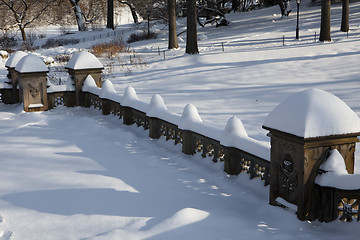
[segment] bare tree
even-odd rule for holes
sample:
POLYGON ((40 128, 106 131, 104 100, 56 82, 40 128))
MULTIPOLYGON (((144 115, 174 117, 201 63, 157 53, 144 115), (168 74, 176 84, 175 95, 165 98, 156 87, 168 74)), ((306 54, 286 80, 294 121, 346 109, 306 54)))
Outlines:
POLYGON ((74 11, 79 31, 85 31, 86 29, 83 17, 85 16, 82 11, 80 7, 79 2, 81 0, 69 0, 71 4, 74 11))
POLYGON ((321 23, 320 36, 319 40, 322 41, 331 41, 331 26, 330 22, 331 8, 331 0, 322 0, 321 3, 321 23))
POLYGON ((175 7, 176 3, 175 0, 168 0, 168 9, 169 27, 169 41, 168 48, 171 49, 178 48, 177 36, 176 25, 176 14, 175 7))
POLYGON ((199 52, 198 50, 197 35, 196 8, 196 0, 187 0, 187 32, 186 49, 186 53, 191 54, 198 54, 199 52))
POLYGON ((19 27, 22 37, 23 41, 27 40, 25 29, 27 27, 40 17, 51 5, 55 3, 56 0, 16 0, 18 1, 10 0, 0 0, 0 7, 4 7, 12 12, 12 15, 15 22, 15 27, 16 25, 19 27))
POLYGON ((135 9, 135 8, 131 2, 132 1, 124 1, 120 0, 118 1, 122 4, 125 4, 130 8, 134 22, 134 23, 138 23, 139 22, 136 10, 135 9))
POLYGON ((342 0, 342 17, 341 28, 340 30, 344 32, 348 32, 349 30, 349 0, 342 0))

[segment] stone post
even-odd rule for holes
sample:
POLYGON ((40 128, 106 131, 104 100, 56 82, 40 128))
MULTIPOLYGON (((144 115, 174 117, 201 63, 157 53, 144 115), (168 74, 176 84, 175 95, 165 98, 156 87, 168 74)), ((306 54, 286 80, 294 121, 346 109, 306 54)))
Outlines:
POLYGON ((76 103, 78 106, 82 102, 81 95, 81 91, 84 81, 88 75, 91 75, 95 81, 97 87, 101 88, 102 83, 101 80, 101 73, 104 68, 100 61, 92 54, 88 52, 79 52, 72 57, 66 65, 65 67, 68 71, 68 72, 72 79, 75 86, 76 98, 76 103))
POLYGON ((183 130, 182 133, 182 137, 183 141, 182 146, 182 152, 185 154, 190 155, 194 155, 195 153, 195 144, 192 135, 192 131, 188 130, 183 130))
POLYGON ((21 59, 16 66, 15 69, 19 77, 19 81, 20 97, 22 103, 24 107, 24 111, 30 112, 37 111, 41 111, 48 110, 47 86, 46 84, 47 78, 48 68, 38 56, 30 54, 21 59))
POLYGON ((160 126, 160 120, 158 118, 154 117, 149 117, 149 137, 153 138, 154 139, 159 139, 161 137, 160 126))
POLYGON ((11 103, 18 103, 19 101, 19 92, 18 88, 19 84, 19 76, 15 70, 15 68, 17 64, 21 59, 22 58, 27 55, 25 52, 21 51, 17 51, 11 55, 5 64, 5 66, 8 70, 8 76, 11 80, 10 84, 12 85, 12 99, 11 103))
POLYGON ((347 170, 349 174, 354 174, 354 161, 355 143, 359 141, 357 137, 360 135, 360 119, 343 101, 331 94, 318 89, 311 89, 290 97, 283 102, 272 111, 265 121, 263 128, 270 131, 271 143, 270 191, 269 200, 270 204, 277 205, 276 199, 279 197, 297 206, 297 215, 300 220, 312 220, 316 219, 316 212, 314 209, 314 205, 317 201, 314 193, 315 189, 315 180, 317 176, 320 165, 327 160, 329 149, 336 149, 340 152, 344 159, 347 170))

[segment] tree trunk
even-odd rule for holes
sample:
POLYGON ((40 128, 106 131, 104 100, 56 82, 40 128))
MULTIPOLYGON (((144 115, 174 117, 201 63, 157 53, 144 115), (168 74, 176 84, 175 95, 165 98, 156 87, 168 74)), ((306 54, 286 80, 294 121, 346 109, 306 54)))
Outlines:
POLYGON ((282 17, 284 16, 285 12, 285 6, 282 0, 278 0, 278 4, 280 8, 282 17))
POLYGON ((175 0, 168 0, 168 7, 169 25, 169 40, 168 49, 171 49, 178 48, 177 36, 176 25, 176 17, 175 4, 175 0))
POLYGON ((22 36, 23 42, 26 42, 27 40, 25 29, 21 24, 19 24, 19 28, 22 36))
POLYGON ((81 9, 79 5, 79 0, 69 0, 74 9, 74 11, 79 31, 84 31, 86 30, 83 19, 83 14, 81 9))
POLYGON ((120 3, 125 4, 130 8, 134 22, 134 23, 138 23, 138 17, 136 12, 135 9, 131 3, 120 1, 120 3))
POLYGON ((115 0, 108 0, 107 3, 108 4, 107 7, 107 28, 114 29, 114 3, 113 1, 115 0))
POLYGON ((319 40, 322 41, 331 41, 331 26, 330 22, 331 8, 331 0, 322 0, 321 3, 321 23, 320 36, 319 40))
POLYGON ((349 30, 349 0, 342 0, 342 17, 341 28, 340 30, 344 32, 348 32, 349 30))
POLYGON ((199 53, 198 49, 197 38, 197 34, 196 15, 196 0, 187 0, 187 34, 186 49, 186 53, 191 54, 197 54, 199 53))

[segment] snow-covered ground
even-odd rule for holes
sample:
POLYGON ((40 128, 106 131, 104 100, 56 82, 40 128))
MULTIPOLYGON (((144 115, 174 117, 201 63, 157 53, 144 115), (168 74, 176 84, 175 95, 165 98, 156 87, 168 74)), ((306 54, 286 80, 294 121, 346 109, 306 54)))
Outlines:
MULTIPOLYGON (((24 113, 19 105, 6 105, 0 104, 1 157, 0 194, 0 239, 195 239, 355 239, 359 237, 358 223, 340 223, 300 222, 293 211, 279 208, 268 205, 268 189, 258 180, 248 180, 248 175, 228 176, 222 171, 222 163, 213 164, 210 159, 203 159, 199 156, 186 156, 182 154, 180 148, 164 141, 148 139, 147 132, 132 126, 124 126, 116 117, 100 115, 96 110, 60 107, 44 113, 24 113)), ((136 54, 122 54, 113 59, 100 59, 107 68, 104 77, 113 81, 116 91, 122 94, 128 85, 134 86, 141 101, 149 102, 154 93, 160 93, 170 111, 181 114, 186 104, 191 103, 197 107, 204 122, 223 130, 228 119, 234 115, 242 120, 249 136, 262 141, 270 141, 261 127, 267 115, 283 100, 294 93, 315 87, 325 90, 339 97, 360 116, 359 97, 360 88, 358 60, 360 53, 360 3, 350 3, 350 27, 349 38, 340 31, 341 5, 332 5, 332 43, 314 42, 315 32, 319 33, 320 17, 320 7, 308 7, 304 1, 301 5, 300 32, 301 40, 295 40, 296 15, 281 19, 278 6, 251 12, 230 14, 231 26, 216 28, 212 26, 199 29, 199 41, 200 55, 194 56, 184 55, 185 42, 179 39, 180 49, 165 52, 165 61, 163 53, 167 48, 167 36, 162 24, 152 24, 153 30, 159 33, 158 39, 130 44, 136 54)), ((101 40, 37 51, 42 56, 50 57, 87 48, 101 40)), ((80 38, 96 33, 75 33, 71 38, 80 38)), ((182 18, 178 22, 178 33, 184 29, 185 22, 182 18)), ((2 67, 0 77, 5 77, 7 71, 2 67)), ((131 32, 126 32, 123 36, 125 40, 131 32)), ((38 40, 39 46, 46 40, 38 40)), ((185 40, 185 33, 179 37, 185 40)))

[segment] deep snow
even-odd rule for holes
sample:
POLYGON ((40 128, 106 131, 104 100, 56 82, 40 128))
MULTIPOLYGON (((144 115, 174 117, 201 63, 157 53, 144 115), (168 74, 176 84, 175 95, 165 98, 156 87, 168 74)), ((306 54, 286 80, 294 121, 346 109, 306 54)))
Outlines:
POLYGON ((326 224, 317 222, 300 222, 293 211, 268 205, 268 188, 259 180, 249 180, 249 175, 229 176, 222 171, 223 163, 214 164, 210 159, 203 159, 198 155, 191 157, 183 155, 180 148, 162 139, 152 140, 147 137, 147 132, 134 126, 124 126, 116 116, 102 116, 98 110, 59 107, 48 112, 38 113, 24 113, 19 106, 7 106, 1 105, 0 120, 2 164, 0 179, 0 227, 3 239, 7 239, 11 235, 12 239, 240 239, 339 239, 353 239, 359 236, 357 223, 347 223, 335 222, 326 224))
MULTIPOLYGON (((268 189, 258 180, 249 180, 247 175, 227 176, 223 171, 222 163, 213 164, 210 159, 203 159, 198 155, 190 157, 182 154, 179 146, 174 146, 163 139, 152 140, 147 137, 147 132, 133 126, 124 126, 116 117, 100 115, 99 111, 81 108, 70 108, 58 107, 52 111, 40 113, 24 113, 18 105, 9 106, 0 104, 1 157, 0 194, 0 239, 187 239, 355 239, 359 237, 358 223, 340 223, 299 222, 293 210, 286 210, 268 205, 268 189)), ((307 7, 303 1, 301 7, 300 31, 301 41, 294 40, 296 19, 293 14, 287 19, 280 20, 278 7, 230 15, 231 26, 216 28, 210 26, 199 30, 200 56, 184 55, 185 43, 180 41, 180 49, 165 52, 165 61, 162 51, 167 49, 167 36, 160 23, 152 24, 153 29, 159 33, 159 39, 131 44, 137 55, 123 54, 114 59, 100 59, 106 69, 105 78, 112 81, 116 92, 124 94, 128 104, 139 104, 138 99, 149 104, 155 93, 159 93, 169 111, 180 116, 189 102, 197 109, 202 123, 223 131, 229 119, 235 116, 243 122, 244 132, 251 137, 267 143, 266 131, 261 128, 267 115, 281 102, 294 93, 315 87, 328 91, 343 100, 359 116, 359 70, 358 63, 360 44, 359 38, 360 26, 359 13, 360 3, 350 3, 350 30, 349 37, 338 31, 340 27, 341 5, 332 5, 332 43, 314 42, 314 34, 319 32, 320 14, 319 7, 307 7), (285 46, 281 43, 285 34, 285 46)), ((41 56, 52 57, 64 53, 72 53, 90 46, 95 42, 88 42, 75 45, 37 51, 41 56)), ((180 19, 178 23, 178 33, 184 29, 185 21, 180 19)), ((82 33, 64 37, 88 36, 95 33, 82 33)), ((0 72, 2 79, 7 75, 4 67, 0 72)), ((233 128, 241 128, 238 122, 233 128)), ((124 39, 131 33, 125 32, 124 39)), ((130 26, 120 26, 126 29, 130 26)))

